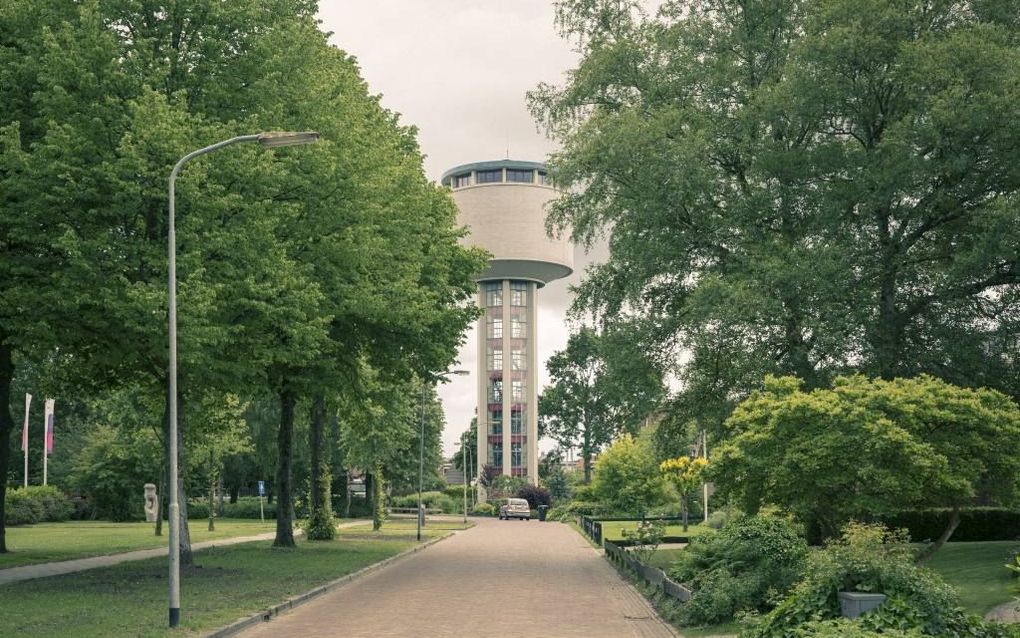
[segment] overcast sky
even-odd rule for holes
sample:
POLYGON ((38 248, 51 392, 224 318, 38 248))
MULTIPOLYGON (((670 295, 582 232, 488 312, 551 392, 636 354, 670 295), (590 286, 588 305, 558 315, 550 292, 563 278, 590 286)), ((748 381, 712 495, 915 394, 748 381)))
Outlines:
MULTIPOLYGON (((401 114, 402 123, 417 125, 428 177, 437 181, 444 170, 460 164, 502 158, 542 161, 555 146, 537 128, 525 105, 525 93, 541 82, 562 83, 564 72, 575 65, 577 58, 569 42, 558 37, 553 24, 553 3, 549 0, 377 0, 366 2, 347 0, 320 0, 320 14, 324 29, 333 33, 332 42, 357 58, 371 92, 381 94, 383 106, 401 114)), ((470 331, 456 367, 473 371, 471 376, 457 377, 439 389, 448 420, 444 438, 445 454, 452 455, 461 432, 469 426, 476 404, 476 365, 475 330, 470 331)), ((539 385, 547 384, 546 359, 565 345, 568 332, 564 319, 569 302, 568 285, 577 282, 580 267, 571 278, 552 283, 538 292, 538 329, 539 385)), ((584 266, 584 255, 576 254, 575 265, 584 266)))

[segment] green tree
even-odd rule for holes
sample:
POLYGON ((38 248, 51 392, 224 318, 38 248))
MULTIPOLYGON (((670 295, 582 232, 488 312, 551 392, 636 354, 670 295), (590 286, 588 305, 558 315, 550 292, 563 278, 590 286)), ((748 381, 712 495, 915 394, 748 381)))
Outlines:
POLYGON ((647 435, 634 439, 630 434, 624 434, 605 450, 596 461, 592 483, 593 492, 597 500, 611 511, 629 515, 643 514, 649 509, 665 502, 666 496, 665 485, 652 450, 651 443, 647 435))
POLYGON ((879 518, 912 508, 949 508, 953 512, 949 524, 929 550, 935 552, 950 538, 959 521, 959 510, 979 496, 993 503, 1016 504, 1018 496, 1017 475, 1020 470, 1020 409, 1009 398, 994 390, 960 388, 925 375, 912 379, 870 380, 862 376, 837 378, 833 388, 805 391, 799 379, 767 377, 765 387, 740 404, 726 423, 732 435, 715 449, 711 474, 722 495, 735 497, 745 511, 755 512, 768 503, 787 509, 806 525, 813 541, 835 536, 843 524, 852 519, 879 518))
POLYGON ((590 482, 592 457, 622 432, 635 433, 639 425, 655 408, 663 393, 661 375, 639 354, 629 352, 619 334, 600 334, 588 327, 582 327, 571 335, 564 350, 554 354, 547 363, 552 384, 544 389, 539 400, 541 434, 550 437, 563 447, 579 447, 583 465, 585 482, 590 482))
POLYGON ((472 417, 470 427, 462 433, 459 439, 460 443, 452 458, 453 465, 464 473, 465 478, 469 483, 474 479, 477 472, 477 417, 472 417))
POLYGON ((575 313, 595 313, 603 322, 641 322, 634 346, 674 371, 684 390, 673 408, 718 434, 732 407, 769 373, 798 376, 810 389, 851 368, 884 378, 928 372, 964 386, 989 386, 1015 392, 1017 343, 1003 331, 1015 330, 1020 279, 1019 130, 1001 125, 1020 116, 1020 29, 1010 9, 991 2, 888 3, 883 0, 665 1, 649 16, 636 1, 568 0, 557 3, 557 23, 564 36, 576 41, 582 58, 563 86, 541 85, 529 95, 531 109, 563 147, 549 163, 566 194, 553 205, 549 223, 585 244, 607 234, 611 258, 591 269, 576 298, 575 313))
MULTIPOLYGON (((0 223, 5 243, 0 266, 0 369, 0 440, 9 435, 9 387, 18 359, 52 360, 67 391, 89 392, 130 382, 159 398, 166 383, 165 323, 153 319, 165 314, 166 178, 173 163, 186 152, 253 124, 237 118, 288 97, 253 89, 272 51, 254 45, 289 23, 314 20, 314 6, 285 0, 254 3, 201 1, 165 7, 127 2, 96 3, 18 2, 0 7, 0 100, 5 106, 1 114, 0 223)), ((179 269, 181 396, 163 399, 200 401, 200 388, 238 383, 259 369, 241 363, 251 351, 233 328, 246 325, 238 297, 265 272, 274 283, 294 270, 272 259, 274 216, 288 212, 285 205, 266 206, 279 192, 265 185, 266 159, 251 149, 226 152, 217 164, 193 163, 180 182, 179 269), (236 187, 251 187, 251 204, 261 223, 242 223, 236 187)), ((269 298, 282 305, 294 302, 289 286, 280 286, 281 294, 269 298)), ((182 561, 191 562, 186 522, 182 529, 182 561)), ((187 448, 183 417, 180 430, 182 457, 187 448)), ((6 469, 6 444, 0 448, 0 471, 6 469)), ((186 511, 182 477, 180 500, 186 511)))
POLYGON ((668 482, 673 486, 680 498, 682 510, 683 524, 683 532, 688 531, 688 514, 690 498, 702 484, 703 480, 702 476, 709 464, 705 458, 691 458, 687 456, 681 456, 676 458, 664 460, 659 467, 661 472, 668 482))

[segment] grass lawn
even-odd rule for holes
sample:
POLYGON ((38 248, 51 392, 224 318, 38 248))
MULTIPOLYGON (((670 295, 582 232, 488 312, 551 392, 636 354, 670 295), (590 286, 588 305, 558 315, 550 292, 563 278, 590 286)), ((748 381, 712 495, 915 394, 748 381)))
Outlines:
POLYGON ((686 551, 681 548, 668 548, 666 549, 658 549, 653 555, 649 563, 649 565, 668 571, 681 552, 686 551))
MULTIPOLYGON (((162 547, 168 543, 168 527, 164 524, 164 536, 154 536, 153 523, 119 523, 99 521, 74 521, 59 523, 45 523, 7 528, 7 544, 9 553, 0 555, 0 569, 30 564, 65 560, 162 547)), ((241 519, 216 519, 216 532, 207 532, 207 519, 189 521, 192 542, 253 535, 275 531, 275 520, 267 520, 264 524, 257 520, 241 519)))
MULTIPOLYGON (((603 539, 612 541, 623 539, 623 529, 636 529, 638 523, 627 521, 602 521, 603 539)), ((700 525, 690 524, 687 532, 683 532, 682 525, 670 525, 665 528, 665 536, 683 536, 692 537, 714 532, 716 530, 704 525, 700 525)))
POLYGON ((197 567, 182 572, 182 631, 170 632, 167 628, 167 570, 165 558, 125 563, 112 567, 0 586, 0 636, 34 637, 166 636, 197 635, 237 620, 329 581, 412 547, 413 541, 383 537, 371 540, 343 537, 327 542, 299 541, 297 549, 272 549, 270 540, 208 549, 196 554, 197 567))
POLYGON ((927 566, 940 573, 946 581, 956 589, 960 596, 962 605, 970 612, 983 614, 1000 603, 1008 602, 1018 595, 1017 586, 1018 582, 1004 566, 1010 560, 1010 552, 1019 546, 1016 541, 987 541, 983 542, 972 542, 948 543, 929 560, 927 566))

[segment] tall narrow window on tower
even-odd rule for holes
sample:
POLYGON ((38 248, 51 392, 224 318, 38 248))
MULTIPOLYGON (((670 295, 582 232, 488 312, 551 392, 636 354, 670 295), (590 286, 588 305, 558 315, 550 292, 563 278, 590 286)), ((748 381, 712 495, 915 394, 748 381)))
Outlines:
POLYGON ((498 307, 502 306, 502 286, 500 282, 489 282, 485 284, 484 283, 486 295, 486 307, 498 307))
POLYGON ((526 331, 527 327, 527 322, 525 316, 515 315, 511 319, 511 337, 515 339, 522 339, 527 337, 526 331))
POLYGON ((490 348, 488 354, 488 369, 491 371, 501 371, 503 368, 503 351, 499 348, 490 348))
POLYGON ((503 335, 502 317, 493 317, 489 316, 487 323, 487 334, 489 339, 501 339, 503 335))
POLYGON ((510 283, 511 295, 511 305, 517 307, 523 307, 527 306, 527 298, 528 282, 514 281, 510 283))
POLYGON ((477 461, 480 467, 488 464, 502 473, 525 477, 531 484, 537 484, 537 391, 540 362, 536 360, 538 290, 548 283, 567 276, 573 271, 573 248, 566 237, 549 237, 544 229, 548 205, 560 196, 547 177, 547 167, 540 163, 507 159, 466 164, 451 169, 442 176, 442 183, 452 186, 451 195, 459 210, 458 222, 467 229, 466 244, 482 248, 493 255, 484 271, 477 273, 479 306, 485 309, 477 330, 478 367, 485 366, 478 377, 477 393, 478 409, 477 461), (470 176, 465 184, 459 176, 470 176))

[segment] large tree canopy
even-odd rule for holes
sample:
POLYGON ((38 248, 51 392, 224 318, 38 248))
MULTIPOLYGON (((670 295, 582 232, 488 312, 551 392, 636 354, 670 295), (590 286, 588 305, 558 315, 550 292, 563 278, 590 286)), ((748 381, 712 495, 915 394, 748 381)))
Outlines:
POLYGON ((601 334, 591 328, 582 327, 569 338, 565 349, 554 354, 547 363, 552 384, 544 389, 539 401, 540 431, 565 448, 579 448, 583 465, 585 482, 590 481, 592 457, 621 433, 635 434, 642 421, 650 416, 657 406, 664 392, 661 374, 647 359, 631 349, 628 335, 618 330, 601 334))
POLYGON ((158 398, 166 386, 166 296, 167 178, 174 163, 186 153, 237 134, 271 130, 318 130, 323 138, 313 147, 271 151, 251 145, 231 147, 189 163, 177 183, 177 244, 180 392, 182 422, 209 389, 253 398, 272 392, 280 403, 275 490, 281 502, 277 543, 291 544, 290 510, 294 411, 300 405, 314 403, 312 445, 321 445, 324 419, 365 370, 373 369, 396 384, 448 367, 475 312, 468 302, 474 289, 472 276, 485 264, 481 252, 459 247, 454 205, 446 193, 425 178, 413 127, 406 127, 369 92, 352 57, 330 45, 315 20, 316 3, 305 0, 204 0, 166 5, 125 0, 72 3, 55 0, 14 0, 0 4, 0 520, 11 430, 10 391, 19 365, 46 361, 52 385, 69 394, 114 388, 127 383, 158 398))
POLYGON ((609 321, 645 319, 641 348, 675 369, 684 389, 674 408, 716 431, 733 405, 769 373, 798 376, 813 388, 850 369, 889 379, 926 372, 965 386, 992 386, 1020 397, 1016 332, 1020 299, 1020 129, 1010 124, 1020 119, 1020 35, 1015 3, 939 0, 921 3, 876 0, 665 0, 654 15, 646 15, 637 1, 565 0, 556 5, 562 34, 577 41, 582 60, 563 86, 540 85, 529 97, 533 111, 563 146, 549 164, 566 194, 553 205, 549 224, 586 243, 608 234, 610 259, 590 270, 574 307, 609 321))
POLYGON ((910 508, 950 508, 953 513, 950 524, 932 551, 949 539, 958 521, 959 510, 979 496, 994 504, 1015 505, 1020 494, 1020 409, 1006 396, 993 390, 960 388, 923 374, 916 379, 872 380, 859 376, 836 378, 833 389, 804 390, 798 379, 767 377, 764 388, 739 404, 725 424, 731 436, 716 448, 711 474, 721 492, 732 496, 750 513, 768 504, 787 508, 806 524, 815 540, 834 536, 849 519, 879 519, 910 508))

